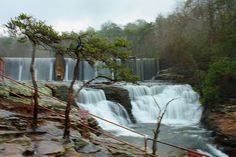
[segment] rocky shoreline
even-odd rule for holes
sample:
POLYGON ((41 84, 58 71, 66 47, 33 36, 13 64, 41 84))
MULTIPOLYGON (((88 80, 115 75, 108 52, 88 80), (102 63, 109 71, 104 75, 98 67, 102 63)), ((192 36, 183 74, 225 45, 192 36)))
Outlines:
MULTIPOLYGON (((74 145, 67 150, 67 145, 64 145, 62 141, 63 127, 64 119, 59 116, 40 107, 40 113, 39 115, 40 123, 38 132, 34 133, 30 129, 32 109, 31 103, 32 91, 19 85, 14 85, 6 83, 0 85, 0 123, 0 154, 8 155, 14 153, 20 156, 28 153, 32 153, 32 156, 43 155, 46 153, 51 153, 56 156, 60 155, 71 156, 81 156, 81 157, 101 155, 102 156, 136 156, 142 153, 127 146, 123 147, 124 145, 120 143, 101 136, 90 130, 80 125, 74 120, 72 124, 72 145, 74 145), (51 151, 43 147, 49 144, 55 146, 51 151), (10 147, 19 147, 22 151, 14 150, 10 152, 10 147), (20 141, 29 143, 23 146, 20 141), (36 141, 41 141, 38 146, 36 141), (18 95, 11 94, 11 91, 16 94, 18 95), (111 145, 107 143, 112 143, 111 145)), ((207 128, 213 131, 216 144, 224 148, 224 151, 230 156, 236 156, 236 100, 231 100, 226 103, 218 104, 205 105, 202 117, 202 122, 205 126, 207 128)), ((103 89, 106 95, 107 99, 121 104, 125 107, 131 116, 131 108, 130 99, 126 90, 122 88, 108 85, 92 85, 91 88, 103 89)), ((67 85, 48 84, 44 85, 39 86, 40 91, 48 95, 56 97, 64 101, 67 99, 65 94, 68 88, 67 85)), ((52 100, 40 94, 40 104, 45 107, 62 114, 64 113, 65 104, 52 100)), ((96 120, 89 116, 87 123, 93 128, 101 130, 98 125, 96 120)), ((72 112, 73 117, 77 117, 77 109, 73 107, 72 112)))
POLYGON ((213 131, 214 134, 216 138, 215 139, 216 144, 217 144, 225 149, 223 150, 231 157, 236 156, 236 106, 236 101, 228 101, 230 102, 219 104, 213 104, 205 106, 201 121, 202 121, 205 127, 213 131))
MULTIPOLYGON (((213 131, 213 136, 215 136, 215 141, 218 146, 223 147, 225 152, 231 157, 232 155, 232 157, 236 156, 236 99, 233 99, 222 102, 218 104, 204 104, 203 106, 204 110, 202 116, 201 121, 205 128, 209 129, 213 131)), ((156 78, 165 81, 169 81, 182 84, 185 83, 190 84, 194 84, 195 81, 190 77, 186 77, 183 75, 179 75, 172 71, 172 69, 168 69, 167 71, 162 71, 161 70, 160 75, 156 78)))
MULTIPOLYGON (((93 130, 94 129, 104 132, 98 125, 97 121, 88 115, 86 118, 78 116, 78 108, 73 107, 71 115, 71 141, 69 144, 65 144, 62 138, 64 125, 64 120, 63 116, 65 107, 65 104, 40 94, 39 100, 40 104, 39 113, 39 121, 37 130, 31 130, 32 112, 32 104, 31 100, 32 96, 32 91, 19 85, 8 83, 2 83, 0 86, 0 156, 15 157, 31 156, 36 157, 42 156, 59 157, 108 157, 112 156, 117 157, 126 157, 143 156, 143 152, 124 143, 108 138, 93 130), (88 128, 83 125, 85 122, 91 129, 88 128)), ((51 96, 55 94, 53 90, 44 85, 40 85, 39 88, 41 92, 51 96)))

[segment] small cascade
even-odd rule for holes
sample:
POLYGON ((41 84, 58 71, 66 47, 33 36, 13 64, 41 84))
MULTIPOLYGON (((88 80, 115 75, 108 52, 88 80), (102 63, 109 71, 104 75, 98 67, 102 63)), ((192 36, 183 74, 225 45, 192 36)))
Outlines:
POLYGON ((49 77, 49 81, 52 81, 53 79, 53 61, 51 61, 50 64, 49 77))
MULTIPOLYGON (((5 63, 5 73, 6 75, 11 77, 14 79, 24 81, 31 80, 30 67, 31 62, 31 58, 6 58, 5 63)), ((49 71, 52 71, 52 64, 54 60, 53 58, 36 58, 35 61, 35 71, 37 80, 42 80, 47 81, 51 79, 53 74, 53 73, 49 71)))
MULTIPOLYGON (((79 94, 77 97, 77 104, 81 107, 93 114, 103 118, 111 121, 115 123, 120 124, 124 126, 131 124, 131 122, 126 110, 125 109, 122 105, 107 100, 106 98, 103 90, 95 89, 83 89, 79 94)), ((122 129, 118 127, 103 121, 99 119, 97 119, 99 123, 100 126, 104 129, 108 130, 119 131, 119 134, 127 134, 127 131, 122 129)))
POLYGON ((19 71, 18 80, 20 80, 21 82, 22 78, 23 66, 21 64, 19 67, 19 71))
POLYGON ((43 80, 48 81, 53 77, 49 75, 53 73, 50 73, 51 66, 51 62, 55 61, 54 60, 53 58, 36 58, 35 63, 35 69, 37 72, 37 76, 36 74, 37 80, 43 80))
POLYGON ((128 90, 132 100, 131 105, 132 103, 132 113, 138 122, 155 122, 160 111, 158 107, 158 104, 163 112, 166 104, 171 100, 177 98, 169 104, 166 112, 163 118, 163 123, 174 124, 191 124, 199 122, 201 116, 202 110, 201 106, 199 102, 199 95, 192 90, 191 86, 187 85, 156 85, 151 87, 143 86, 128 85, 123 87, 128 90))

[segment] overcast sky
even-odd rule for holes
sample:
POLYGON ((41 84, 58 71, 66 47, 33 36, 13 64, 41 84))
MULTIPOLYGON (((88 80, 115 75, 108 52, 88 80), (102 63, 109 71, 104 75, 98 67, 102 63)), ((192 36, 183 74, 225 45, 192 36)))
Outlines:
POLYGON ((96 28, 94 29, 99 29, 102 24, 108 21, 114 22, 120 25, 124 25, 129 22, 133 22, 138 19, 143 19, 149 22, 154 21, 158 14, 166 15, 172 11, 175 7, 177 0, 1 0, 0 11, 0 24, 2 30, 2 25, 6 23, 9 19, 14 17, 22 13, 26 13, 46 22, 48 24, 52 25, 56 30, 61 31, 69 31, 73 30, 75 31, 84 30, 90 26, 96 28))

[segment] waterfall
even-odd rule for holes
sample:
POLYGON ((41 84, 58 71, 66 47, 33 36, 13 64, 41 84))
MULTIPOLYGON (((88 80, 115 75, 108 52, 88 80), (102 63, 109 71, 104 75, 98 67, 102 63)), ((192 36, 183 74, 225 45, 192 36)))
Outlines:
POLYGON ((22 81, 20 80, 22 80, 22 76, 23 66, 21 64, 19 67, 19 71, 18 80, 22 81))
POLYGON ((36 76, 37 80, 41 80, 48 81, 53 77, 49 75, 53 73, 50 73, 51 66, 51 62, 55 61, 54 60, 53 58, 36 58, 35 63, 35 70, 37 71, 37 75, 36 76))
POLYGON ((52 81, 53 79, 53 61, 51 60, 50 64, 49 77, 49 81, 52 81))
MULTIPOLYGON (((25 81, 27 80, 31 80, 30 67, 31 62, 31 58, 6 58, 5 61, 5 74, 13 78, 13 79, 25 81)), ((35 68, 36 76, 37 80, 46 80, 46 81, 50 80, 52 74, 50 71, 52 67, 52 62, 55 60, 52 58, 36 58, 35 61, 35 68)))
MULTIPOLYGON (((107 100, 105 94, 103 90, 95 89, 91 89, 87 88, 82 90, 81 91, 77 97, 77 102, 78 106, 79 106, 93 114, 113 122, 124 126, 128 126, 131 122, 127 112, 123 106, 118 103, 113 102, 107 100)), ((106 130, 117 131, 121 134, 130 134, 130 132, 111 124, 106 122, 99 119, 97 119, 101 127, 106 130)))
MULTIPOLYGON (((126 67, 130 69, 134 75, 136 75, 140 76, 141 80, 150 80, 154 78, 157 74, 159 70, 158 63, 157 59, 151 58, 143 58, 141 59, 130 59, 126 61, 125 62, 126 67)), ((29 71, 31 60, 31 58, 5 58, 5 74, 13 78, 14 79, 24 81, 31 80, 30 69, 29 71)), ((111 76, 112 74, 110 70, 109 69, 101 68, 97 68, 104 66, 104 63, 100 61, 95 62, 95 66, 91 66, 87 61, 81 61, 80 63, 80 67, 78 73, 79 77, 79 80, 89 80, 98 75, 102 75, 111 76)), ((37 72, 37 77, 36 75, 37 80, 42 81, 52 81, 56 77, 52 76, 54 75, 53 69, 55 60, 54 58, 36 58, 35 61, 35 69, 37 72)), ((75 64, 75 60, 70 58, 65 58, 65 72, 64 81, 68 81, 72 80, 73 70, 75 64)), ((123 63, 121 61, 117 59, 117 62, 123 63)))
POLYGON ((163 123, 174 124, 191 124, 199 122, 201 116, 202 110, 201 106, 199 102, 199 95, 193 91, 190 85, 156 85, 151 87, 145 86, 127 85, 122 88, 127 89, 132 100, 131 105, 132 103, 132 113, 138 122, 144 122, 146 123, 151 122, 155 122, 160 111, 159 112, 158 104, 162 111, 164 110, 165 106, 168 102, 174 98, 177 98, 169 104, 166 112, 163 118, 163 123))

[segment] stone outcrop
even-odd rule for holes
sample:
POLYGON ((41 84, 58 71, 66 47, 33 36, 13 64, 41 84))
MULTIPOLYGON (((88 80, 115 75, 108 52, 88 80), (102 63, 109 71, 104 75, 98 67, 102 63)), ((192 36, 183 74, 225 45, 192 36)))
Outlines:
POLYGON ((98 89, 100 89, 104 90, 104 92, 106 96, 107 100, 108 100, 119 103, 120 104, 126 109, 132 122, 135 122, 135 120, 132 114, 132 109, 131 100, 129 96, 129 94, 127 90, 123 88, 110 85, 106 85, 102 84, 104 85, 94 85, 90 86, 90 87, 98 89))
POLYGON ((77 108, 72 107, 71 114, 71 144, 65 145, 62 138, 64 125, 64 117, 63 119, 64 110, 60 110, 66 106, 59 102, 54 102, 47 97, 40 96, 40 104, 50 109, 50 110, 40 107, 38 115, 38 127, 36 131, 31 131, 32 113, 32 104, 24 103, 28 101, 28 97, 16 97, 12 95, 4 93, 0 93, 0 156, 66 156, 71 157, 104 156, 115 156, 130 157, 139 155, 144 153, 126 144, 100 136, 94 132, 93 128, 102 132, 96 120, 91 117, 79 117, 77 108), (84 126, 82 123, 87 125, 92 128, 91 130, 84 126), (50 103, 46 102, 44 99, 51 101, 50 103))
POLYGON ((236 101, 230 101, 230 102, 222 104, 217 104, 207 105, 204 110, 202 118, 202 121, 205 126, 210 129, 213 130, 216 137, 216 142, 220 145, 224 147, 226 153, 230 155, 231 156, 236 156, 236 107, 236 101))
POLYGON ((53 96, 61 100, 66 101, 67 101, 68 85, 62 84, 45 84, 46 87, 50 88, 52 92, 52 96, 53 96))

